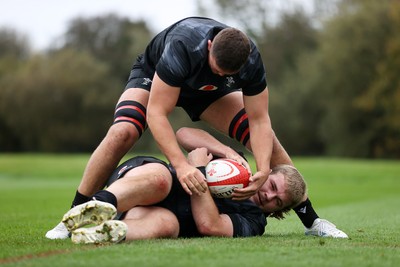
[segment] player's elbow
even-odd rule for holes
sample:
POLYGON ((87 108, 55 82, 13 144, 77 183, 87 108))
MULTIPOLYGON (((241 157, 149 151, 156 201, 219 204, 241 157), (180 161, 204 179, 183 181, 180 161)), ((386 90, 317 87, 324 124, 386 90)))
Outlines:
POLYGON ((198 232, 202 235, 207 236, 211 236, 215 235, 214 227, 213 227, 212 223, 205 221, 203 221, 197 224, 198 232))
POLYGON ((214 223, 210 221, 209 222, 205 221, 201 221, 203 222, 197 224, 198 231, 201 235, 206 236, 211 236, 226 237, 230 237, 233 235, 229 233, 228 233, 219 227, 214 223))
POLYGON ((156 108, 149 106, 147 107, 146 116, 146 121, 149 127, 154 124, 156 125, 160 123, 159 122, 160 117, 167 117, 167 114, 164 114, 156 108))

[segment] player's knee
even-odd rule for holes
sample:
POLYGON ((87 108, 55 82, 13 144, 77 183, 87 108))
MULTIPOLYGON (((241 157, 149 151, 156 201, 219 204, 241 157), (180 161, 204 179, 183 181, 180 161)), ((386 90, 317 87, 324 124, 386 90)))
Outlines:
POLYGON ((161 194, 167 196, 171 189, 172 184, 172 180, 171 176, 165 175, 157 175, 156 177, 155 175, 156 181, 155 183, 157 191, 161 194))
POLYGON ((146 119, 146 109, 143 105, 136 101, 122 101, 117 105, 114 116, 114 125, 117 125, 121 124, 126 125, 133 125, 136 130, 139 138, 147 128, 146 119))
POLYGON ((169 171, 164 165, 158 164, 153 164, 153 166, 151 166, 152 172, 149 176, 148 180, 151 184, 151 186, 157 193, 157 195, 161 195, 166 197, 170 191, 172 186, 172 177, 169 171))
POLYGON ((246 146, 250 138, 249 124, 248 119, 247 112, 246 114, 245 109, 240 110, 231 122, 229 128, 229 135, 230 137, 235 139, 241 143, 246 146))
POLYGON ((133 125, 126 123, 120 123, 118 124, 114 124, 109 130, 106 137, 109 141, 115 145, 123 145, 123 144, 127 145, 132 146, 137 139, 139 138, 139 134, 138 134, 136 129, 133 125))

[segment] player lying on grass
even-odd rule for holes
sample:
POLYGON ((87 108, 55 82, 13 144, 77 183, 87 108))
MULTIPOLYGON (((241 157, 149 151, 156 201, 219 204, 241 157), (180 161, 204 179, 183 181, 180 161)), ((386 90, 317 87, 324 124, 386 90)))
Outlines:
MULTIPOLYGON (((97 243, 112 242, 116 243, 122 240, 131 240, 157 238, 192 237, 209 236, 242 237, 263 235, 267 222, 267 216, 282 218, 284 213, 300 203, 306 193, 306 185, 300 173, 293 167, 289 165, 282 165, 274 167, 267 180, 256 195, 252 196, 249 200, 237 201, 230 199, 213 198, 208 190, 204 193, 188 195, 181 186, 172 166, 161 160, 151 157, 135 157, 121 164, 113 173, 109 180, 107 189, 98 192, 93 196, 94 200, 74 207, 64 215, 63 222, 72 234, 71 238, 74 243, 97 243), (122 213, 120 220, 112 220, 117 212, 122 213), (99 225, 91 227, 82 227, 93 223, 99 225)), ((206 148, 197 148, 189 153, 187 159, 192 166, 202 169, 213 158, 206 148)), ((232 151, 229 158, 241 159, 240 155, 232 151)))
MULTIPOLYGON (((187 151, 189 151, 197 147, 205 147, 214 155, 221 157, 226 157, 234 159, 240 162, 248 168, 249 168, 248 164, 242 159, 240 157, 234 156, 236 152, 231 148, 222 143, 206 131, 195 128, 184 127, 179 129, 176 135, 180 145, 187 151)), ((337 229, 335 225, 328 221, 319 217, 312 208, 311 203, 308 199, 307 193, 301 203, 301 204, 293 208, 293 209, 302 221, 305 227, 305 234, 315 236, 341 238, 348 238, 347 234, 342 231, 337 229)), ((277 140, 275 140, 273 153, 274 157, 271 158, 271 167, 284 164, 294 165, 288 157, 275 155, 275 149, 282 150, 281 145, 277 140)), ((243 189, 236 189, 236 193, 233 194, 233 197, 239 195, 243 189)), ((251 151, 250 146, 249 149, 251 151)))

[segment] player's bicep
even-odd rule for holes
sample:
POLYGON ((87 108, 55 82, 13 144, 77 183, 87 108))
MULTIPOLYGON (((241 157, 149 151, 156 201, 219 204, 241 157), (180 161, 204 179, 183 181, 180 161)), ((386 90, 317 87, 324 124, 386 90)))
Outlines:
POLYGON ((156 73, 155 73, 152 84, 149 100, 147 114, 148 112, 148 116, 161 115, 165 115, 170 113, 174 108, 177 102, 180 92, 180 88, 171 86, 166 83, 160 79, 156 73))
POLYGON ((244 95, 243 99, 244 101, 244 105, 247 113, 249 117, 253 118, 257 118, 265 116, 269 115, 268 114, 268 109, 269 95, 268 88, 265 89, 265 90, 258 94, 253 96, 248 96, 244 95))

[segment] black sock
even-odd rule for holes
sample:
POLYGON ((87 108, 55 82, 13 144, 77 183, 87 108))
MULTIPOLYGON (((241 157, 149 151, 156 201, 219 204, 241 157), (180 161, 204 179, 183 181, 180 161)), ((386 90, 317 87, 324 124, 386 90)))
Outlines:
POLYGON ((305 227, 310 228, 315 220, 315 219, 319 218, 319 217, 313 208, 311 203, 309 199, 307 197, 307 200, 303 202, 293 209, 296 213, 302 222, 305 227))
POLYGON ((77 191, 76 190, 76 194, 71 206, 71 208, 75 207, 76 206, 87 202, 91 200, 91 197, 90 197, 83 195, 77 191))
POLYGON ((109 203, 113 205, 116 209, 117 207, 117 200, 116 196, 112 193, 108 191, 104 190, 100 190, 102 191, 99 191, 95 194, 93 195, 92 199, 95 200, 96 200, 109 203))

